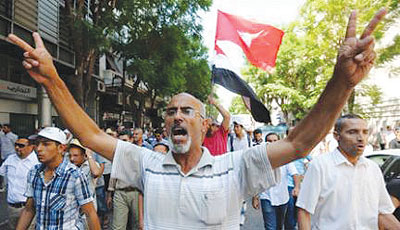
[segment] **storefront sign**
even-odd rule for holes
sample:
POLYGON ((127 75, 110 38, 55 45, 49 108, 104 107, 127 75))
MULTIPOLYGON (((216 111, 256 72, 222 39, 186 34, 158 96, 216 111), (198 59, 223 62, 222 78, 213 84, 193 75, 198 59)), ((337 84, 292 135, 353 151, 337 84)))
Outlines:
POLYGON ((0 80, 0 93, 4 93, 9 94, 26 97, 31 98, 36 98, 37 96, 37 92, 36 88, 24 85, 6 81, 2 80, 0 80))
POLYGON ((115 113, 109 112, 104 112, 103 116, 103 120, 117 120, 119 119, 120 115, 115 113))

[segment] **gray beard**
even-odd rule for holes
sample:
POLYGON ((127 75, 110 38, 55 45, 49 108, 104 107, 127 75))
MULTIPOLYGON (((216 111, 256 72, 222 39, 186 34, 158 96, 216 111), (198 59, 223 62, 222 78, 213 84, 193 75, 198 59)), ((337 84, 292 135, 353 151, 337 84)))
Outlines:
POLYGON ((191 138, 189 135, 186 144, 176 144, 172 142, 172 137, 170 134, 169 139, 171 140, 172 148, 172 152, 178 154, 187 154, 189 151, 191 144, 191 138))

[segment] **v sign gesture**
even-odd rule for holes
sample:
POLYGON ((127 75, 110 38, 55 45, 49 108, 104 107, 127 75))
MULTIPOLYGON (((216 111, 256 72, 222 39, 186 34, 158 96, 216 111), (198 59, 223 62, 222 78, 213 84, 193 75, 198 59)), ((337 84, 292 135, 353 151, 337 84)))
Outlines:
POLYGON ((376 55, 373 49, 374 47, 374 40, 371 35, 377 25, 386 14, 386 9, 382 9, 376 13, 374 17, 367 26, 360 38, 356 38, 356 23, 357 19, 355 10, 351 14, 349 20, 345 39, 339 50, 335 70, 334 76, 344 78, 344 79, 349 87, 353 87, 361 81, 368 73, 373 66, 376 55))
POLYGON ((55 67, 53 63, 53 59, 49 52, 47 51, 41 38, 38 33, 34 32, 33 36, 36 48, 31 47, 30 45, 18 37, 11 33, 8 37, 9 40, 18 46, 25 51, 24 54, 24 58, 23 65, 33 79, 39 83, 45 85, 50 81, 52 77, 57 76, 57 72, 55 67))

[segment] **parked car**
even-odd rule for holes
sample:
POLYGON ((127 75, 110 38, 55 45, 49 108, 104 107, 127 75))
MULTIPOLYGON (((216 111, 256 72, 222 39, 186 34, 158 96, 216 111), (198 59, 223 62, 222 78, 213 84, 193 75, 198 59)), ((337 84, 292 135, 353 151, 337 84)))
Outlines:
POLYGON ((375 151, 371 154, 365 156, 377 163, 380 167, 381 169, 386 183, 393 179, 393 178, 400 177, 400 149, 391 149, 387 150, 375 151))

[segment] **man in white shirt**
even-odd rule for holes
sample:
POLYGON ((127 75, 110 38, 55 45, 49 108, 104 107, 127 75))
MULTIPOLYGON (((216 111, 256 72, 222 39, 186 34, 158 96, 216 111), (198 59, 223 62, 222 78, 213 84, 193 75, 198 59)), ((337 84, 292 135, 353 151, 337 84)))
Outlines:
POLYGON ((392 215, 394 208, 387 191, 381 171, 378 165, 372 161, 362 156, 367 143, 369 133, 367 122, 357 115, 348 114, 343 116, 336 121, 334 134, 338 144, 338 148, 332 152, 324 154, 311 161, 310 165, 305 175, 296 205, 299 207, 299 226, 301 230, 318 229, 345 229, 349 230, 364 229, 378 229, 378 215, 392 215))
POLYGON ((5 161, 0 168, 0 175, 7 177, 8 190, 7 197, 9 218, 8 221, 10 229, 15 229, 18 221, 19 215, 25 204, 27 198, 24 196, 25 188, 26 190, 28 172, 34 165, 39 164, 36 154, 34 151, 34 145, 26 138, 18 138, 15 143, 15 149, 16 153, 9 156, 5 161))
MULTIPOLYGON (((253 197, 252 204, 255 209, 259 209, 261 199, 261 205, 264 223, 265 230, 278 230, 283 229, 284 222, 290 196, 288 188, 288 179, 290 175, 294 181, 294 188, 292 192, 297 196, 299 189, 299 185, 300 183, 298 175, 299 174, 293 162, 279 167, 281 175, 281 182, 274 186, 263 192, 258 196, 253 197)), ((272 143, 279 140, 279 136, 275 133, 270 133, 266 135, 266 143, 272 143)), ((285 225, 285 229, 289 228, 285 225)))
POLYGON ((234 134, 232 135, 228 138, 227 149, 228 153, 230 150, 230 152, 247 149, 251 146, 251 139, 247 134, 244 129, 243 124, 239 123, 238 121, 234 121, 233 123, 234 127, 234 134))
POLYGON ((119 140, 104 133, 76 102, 57 72, 51 56, 38 33, 33 33, 35 48, 13 34, 8 35, 8 39, 25 51, 23 64, 32 78, 44 87, 57 111, 68 128, 85 146, 113 161, 112 177, 126 181, 129 185, 140 188, 144 195, 144 219, 145 229, 239 229, 239 215, 242 201, 255 195, 276 184, 279 179, 279 172, 275 169, 296 159, 305 157, 309 152, 327 133, 356 86, 368 73, 372 67, 375 54, 373 49, 374 41, 371 35, 377 25, 386 13, 384 8, 377 13, 360 38, 356 38, 356 11, 351 14, 345 39, 340 47, 334 73, 313 109, 294 129, 287 138, 268 145, 263 144, 246 150, 228 153, 221 156, 213 157, 206 148, 201 146, 208 128, 208 121, 205 117, 205 108, 203 103, 190 94, 182 93, 173 96, 166 108, 165 123, 171 144, 171 151, 165 155, 119 140))
MULTIPOLYGON (((293 163, 293 162, 280 167, 281 178, 281 182, 265 191, 259 195, 259 200, 260 198, 265 230, 278 230, 283 229, 283 227, 289 199, 290 198, 288 188, 287 181, 288 175, 289 175, 295 178, 295 188, 293 191, 297 194, 299 187, 298 173, 293 163)), ((253 200, 253 207, 257 209, 259 208, 258 199, 256 196, 253 200)))

